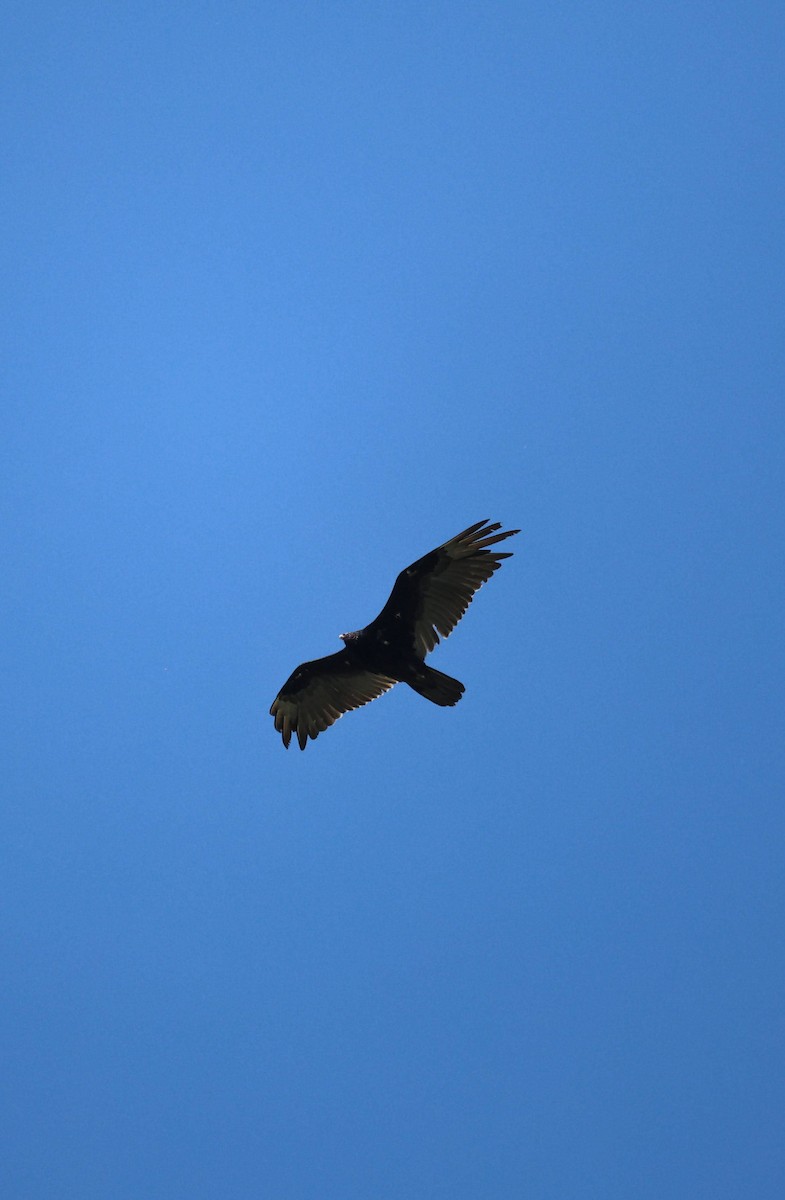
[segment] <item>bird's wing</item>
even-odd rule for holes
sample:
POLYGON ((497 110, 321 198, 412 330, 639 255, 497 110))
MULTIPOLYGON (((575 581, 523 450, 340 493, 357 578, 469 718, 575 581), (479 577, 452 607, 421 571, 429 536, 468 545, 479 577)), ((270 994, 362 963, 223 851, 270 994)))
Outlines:
POLYGON ((500 523, 489 524, 487 519, 471 526, 417 561, 400 573, 387 603, 375 622, 389 634, 407 635, 412 638, 415 652, 422 656, 431 651, 442 637, 448 636, 465 612, 474 594, 511 553, 491 550, 490 547, 519 532, 515 529, 499 533, 500 523))
POLYGON ((273 702, 269 713, 275 717, 275 729, 282 734, 283 743, 288 749, 292 733, 296 734, 301 749, 305 749, 308 737, 314 739, 344 714, 375 699, 393 686, 396 680, 383 675, 372 673, 354 665, 345 650, 301 665, 288 678, 273 702))

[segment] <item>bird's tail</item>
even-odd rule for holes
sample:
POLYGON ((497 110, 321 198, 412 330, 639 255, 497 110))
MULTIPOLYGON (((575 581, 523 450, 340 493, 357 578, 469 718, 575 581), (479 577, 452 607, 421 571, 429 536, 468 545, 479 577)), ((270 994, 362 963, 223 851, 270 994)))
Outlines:
POLYGON ((422 664, 414 678, 407 680, 412 688, 425 698, 440 706, 454 706, 461 698, 465 690, 464 685, 459 681, 433 668, 422 664))

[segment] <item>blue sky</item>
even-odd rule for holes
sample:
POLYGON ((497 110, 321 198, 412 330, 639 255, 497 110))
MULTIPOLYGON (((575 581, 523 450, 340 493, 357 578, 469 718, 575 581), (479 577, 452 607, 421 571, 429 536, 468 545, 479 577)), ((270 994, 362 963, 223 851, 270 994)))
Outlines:
POLYGON ((781 1197, 785 1183, 783 1140, 783 575, 783 60, 785 21, 781 4, 223 4, 27 4, 3 16, 2 361, 2 625, 3 791, 0 863, 3 1195, 103 1200, 541 1198, 781 1197), (483 516, 522 528, 510 558, 431 662, 467 684, 461 705, 441 711, 402 686, 339 723, 305 751, 284 751, 267 709, 288 673, 376 615, 401 567, 483 516))

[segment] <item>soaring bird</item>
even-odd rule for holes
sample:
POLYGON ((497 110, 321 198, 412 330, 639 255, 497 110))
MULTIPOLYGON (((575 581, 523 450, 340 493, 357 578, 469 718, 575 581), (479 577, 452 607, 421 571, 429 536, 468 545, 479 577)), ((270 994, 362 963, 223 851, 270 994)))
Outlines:
POLYGON ((410 565, 399 574, 385 606, 376 618, 362 630, 341 634, 344 650, 300 665, 286 681, 270 707, 275 726, 288 749, 294 732, 302 749, 347 712, 370 702, 401 681, 438 706, 454 706, 466 690, 461 682, 425 664, 425 656, 455 628, 477 591, 511 554, 489 548, 521 531, 497 532, 502 525, 484 520, 476 523, 410 565))

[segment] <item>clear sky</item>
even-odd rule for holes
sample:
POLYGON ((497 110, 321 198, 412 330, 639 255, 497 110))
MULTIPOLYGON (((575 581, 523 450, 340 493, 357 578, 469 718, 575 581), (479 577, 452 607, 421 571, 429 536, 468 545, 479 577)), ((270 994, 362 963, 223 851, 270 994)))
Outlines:
POLYGON ((780 3, 136 3, 30 3, 2 17, 2 464, 2 827, 0 831, 0 1185, 8 1200, 431 1200, 778 1199, 785 1194, 785 741, 783 734, 785 259, 785 10, 780 3), (400 568, 483 517, 521 528, 514 552, 431 662, 467 684, 459 706, 440 710, 401 686, 300 750, 284 751, 267 709, 289 672, 377 614, 400 568))

